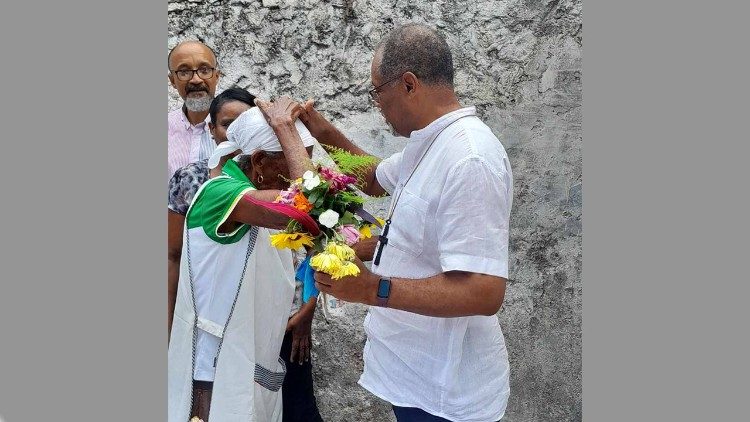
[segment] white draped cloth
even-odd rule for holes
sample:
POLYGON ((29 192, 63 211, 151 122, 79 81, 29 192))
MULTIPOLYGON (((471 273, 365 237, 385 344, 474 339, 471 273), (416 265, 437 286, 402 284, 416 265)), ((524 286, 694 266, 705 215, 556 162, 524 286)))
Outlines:
MULTIPOLYGON (((253 107, 244 112, 227 127, 227 140, 218 145, 209 159, 208 166, 212 169, 219 165, 221 158, 239 149, 244 154, 250 154, 259 150, 274 152, 283 151, 278 139, 258 107, 253 107)), ((305 147, 314 145, 316 140, 298 118, 295 122, 295 127, 299 133, 305 147)))

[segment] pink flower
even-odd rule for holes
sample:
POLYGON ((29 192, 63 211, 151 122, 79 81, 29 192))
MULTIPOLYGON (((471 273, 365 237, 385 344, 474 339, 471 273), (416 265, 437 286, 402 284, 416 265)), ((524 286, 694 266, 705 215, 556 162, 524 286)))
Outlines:
POLYGON ((290 205, 294 205, 294 199, 296 195, 300 192, 298 186, 294 185, 286 190, 280 192, 279 196, 276 198, 275 202, 290 205))
POLYGON ((348 245, 351 246, 355 244, 359 241, 361 235, 358 229, 354 225, 348 224, 347 225, 343 225, 339 227, 338 233, 344 238, 344 242, 348 245))
POLYGON ((337 172, 336 171, 326 167, 321 167, 319 172, 322 177, 329 182, 332 190, 339 191, 346 189, 347 185, 351 184, 356 183, 357 179, 353 177, 337 172))
POLYGON ((327 167, 320 166, 319 173, 325 180, 330 180, 334 177, 337 172, 327 167))

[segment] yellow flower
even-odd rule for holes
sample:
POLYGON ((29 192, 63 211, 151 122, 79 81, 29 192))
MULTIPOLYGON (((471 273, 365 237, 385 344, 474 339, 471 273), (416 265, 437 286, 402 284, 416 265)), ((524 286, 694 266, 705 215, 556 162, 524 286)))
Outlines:
POLYGON ((337 272, 342 265, 342 261, 335 255, 330 253, 324 252, 325 253, 320 253, 312 257, 310 261, 310 265, 316 270, 329 274, 333 274, 337 272))
POLYGON ((372 236, 371 229, 372 225, 368 224, 367 225, 363 225, 359 230, 361 237, 361 238, 365 239, 373 237, 372 236))
POLYGON ((383 218, 375 217, 375 219, 379 222, 381 226, 385 225, 385 220, 381 219, 383 218))
POLYGON ((297 249, 304 245, 312 247, 313 245, 313 238, 306 234, 302 233, 282 233, 275 234, 270 236, 272 245, 279 249, 287 248, 296 250, 297 249))
POLYGON ((350 260, 354 258, 355 254, 354 250, 350 247, 348 245, 336 242, 328 242, 326 248, 326 252, 333 254, 341 260, 343 261, 350 260))
POLYGON ((332 274, 332 279, 340 279, 347 276, 355 276, 359 274, 360 270, 357 265, 352 262, 344 262, 337 271, 332 274))

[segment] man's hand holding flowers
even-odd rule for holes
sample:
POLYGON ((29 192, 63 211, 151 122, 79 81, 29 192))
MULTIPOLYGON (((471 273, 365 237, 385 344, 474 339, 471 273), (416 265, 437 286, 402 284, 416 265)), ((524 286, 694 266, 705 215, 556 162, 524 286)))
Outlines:
POLYGON ((358 275, 346 276, 339 279, 335 279, 330 275, 320 271, 315 271, 315 285, 317 289, 324 293, 329 294, 343 301, 361 303, 369 305, 377 305, 377 288, 380 277, 372 272, 364 266, 361 260, 355 256, 352 260, 353 265, 356 265, 359 271, 358 275))

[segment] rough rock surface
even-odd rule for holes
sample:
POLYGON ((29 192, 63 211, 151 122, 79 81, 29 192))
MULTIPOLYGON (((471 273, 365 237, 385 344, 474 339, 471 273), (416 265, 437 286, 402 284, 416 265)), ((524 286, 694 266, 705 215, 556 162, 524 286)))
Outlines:
MULTIPOLYGON (((504 421, 556 421, 581 420, 582 216, 582 21, 580 0, 479 0, 467 2, 413 0, 327 1, 299 0, 169 0, 168 5, 168 49, 183 39, 201 39, 216 49, 224 75, 218 90, 237 84, 264 98, 287 94, 301 99, 315 98, 324 114, 365 149, 384 158, 404 146, 403 139, 393 138, 379 113, 368 102, 370 60, 375 45, 395 24, 412 21, 434 25, 444 33, 454 55, 457 91, 463 104, 473 105, 505 146, 513 168, 515 193, 512 211, 510 277, 504 307, 498 315, 508 347, 511 366, 511 396, 504 421)), ((319 312, 314 325, 315 385, 319 406, 326 421, 394 421, 388 405, 356 384, 362 369, 364 307, 348 303, 333 310, 333 319, 327 323, 319 312)), ((387 200, 374 200, 369 209, 383 215, 387 200)), ((175 90, 169 89, 169 109, 179 104, 175 90)))

